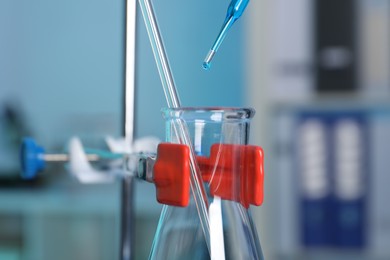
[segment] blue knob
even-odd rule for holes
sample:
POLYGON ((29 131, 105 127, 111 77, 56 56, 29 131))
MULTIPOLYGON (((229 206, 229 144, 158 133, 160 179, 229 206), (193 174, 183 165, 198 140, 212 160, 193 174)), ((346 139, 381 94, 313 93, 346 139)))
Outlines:
POLYGON ((23 139, 20 152, 21 167, 22 172, 21 173, 22 178, 27 179, 32 179, 36 177, 37 173, 45 168, 44 154, 44 150, 42 146, 37 145, 34 139, 27 137, 23 139))

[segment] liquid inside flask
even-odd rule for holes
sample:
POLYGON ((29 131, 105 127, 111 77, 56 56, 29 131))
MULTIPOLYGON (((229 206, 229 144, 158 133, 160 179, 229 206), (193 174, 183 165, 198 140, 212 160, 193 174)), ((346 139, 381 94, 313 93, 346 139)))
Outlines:
POLYGON ((209 237, 205 238, 197 209, 191 192, 189 205, 185 207, 163 206, 157 230, 154 239, 149 259, 235 259, 263 259, 260 243, 250 212, 249 204, 261 205, 263 193, 262 188, 263 183, 262 150, 254 150, 248 144, 250 121, 254 114, 254 110, 247 108, 171 108, 162 110, 166 128, 166 138, 169 143, 179 143, 177 131, 181 128, 176 124, 184 124, 187 129, 197 160, 209 201, 208 210, 209 237), (261 167, 257 167, 252 160, 258 160, 260 155, 261 167))

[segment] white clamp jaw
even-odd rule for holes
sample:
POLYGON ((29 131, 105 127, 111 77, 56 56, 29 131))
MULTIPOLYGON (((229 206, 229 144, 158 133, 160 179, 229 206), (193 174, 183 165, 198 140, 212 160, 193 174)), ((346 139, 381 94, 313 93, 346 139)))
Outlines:
MULTIPOLYGON (((79 137, 72 137, 68 143, 69 163, 70 174, 82 183, 109 183, 114 181, 116 177, 126 174, 119 168, 115 166, 117 160, 119 166, 122 161, 120 159, 111 161, 110 163, 113 167, 108 167, 108 170, 102 171, 93 167, 89 161, 79 137)), ((137 153, 156 153, 158 144, 160 143, 160 140, 154 137, 146 137, 135 140, 133 144, 131 145, 125 143, 124 139, 115 139, 111 137, 107 137, 106 142, 111 152, 124 154, 137 153)))

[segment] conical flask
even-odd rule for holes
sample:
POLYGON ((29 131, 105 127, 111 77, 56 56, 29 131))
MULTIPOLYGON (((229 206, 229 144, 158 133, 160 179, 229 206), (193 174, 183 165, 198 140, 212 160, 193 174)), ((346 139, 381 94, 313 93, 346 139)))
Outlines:
POLYGON ((263 172, 261 166, 256 175, 252 173, 252 162, 253 154, 247 149, 250 121, 254 113, 254 109, 242 108, 170 108, 162 110, 165 121, 167 142, 178 143, 177 136, 178 122, 185 125, 190 137, 206 189, 209 202, 208 217, 210 231, 207 239, 204 235, 195 203, 191 193, 189 205, 185 207, 164 206, 162 210, 149 259, 181 259, 263 259, 260 243, 249 209, 249 204, 260 204, 262 200, 262 190, 263 172))

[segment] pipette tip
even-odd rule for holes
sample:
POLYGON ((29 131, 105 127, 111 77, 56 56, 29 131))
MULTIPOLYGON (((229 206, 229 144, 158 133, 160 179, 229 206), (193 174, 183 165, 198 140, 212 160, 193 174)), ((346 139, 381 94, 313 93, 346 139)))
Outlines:
POLYGON ((205 70, 209 70, 211 66, 211 62, 216 52, 212 48, 208 53, 203 63, 203 67, 205 70))

